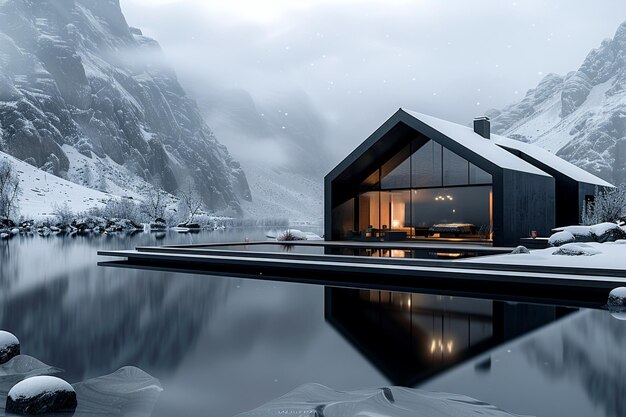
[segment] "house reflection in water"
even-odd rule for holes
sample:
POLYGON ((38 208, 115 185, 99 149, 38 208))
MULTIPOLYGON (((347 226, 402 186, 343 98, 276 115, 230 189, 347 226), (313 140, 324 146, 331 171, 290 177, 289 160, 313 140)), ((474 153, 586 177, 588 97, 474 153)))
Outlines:
MULTIPOLYGON (((564 316, 574 310, 564 307, 546 306, 434 295, 325 287, 325 318, 395 385, 412 386, 463 361, 506 341, 564 316)), ((489 370, 489 363, 484 363, 484 369, 489 370)))

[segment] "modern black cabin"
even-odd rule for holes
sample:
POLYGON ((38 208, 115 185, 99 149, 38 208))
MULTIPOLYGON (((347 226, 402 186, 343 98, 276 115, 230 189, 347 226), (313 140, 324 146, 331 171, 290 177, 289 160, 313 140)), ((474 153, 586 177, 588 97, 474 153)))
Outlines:
POLYGON ((474 129, 408 110, 400 109, 325 177, 325 236, 327 240, 398 240, 411 239, 467 241, 482 242, 500 246, 517 245, 521 237, 528 237, 534 230, 539 235, 548 235, 554 227, 579 223, 583 204, 592 199, 596 187, 613 187, 609 183, 536 146, 491 134, 489 118, 474 119, 474 129))

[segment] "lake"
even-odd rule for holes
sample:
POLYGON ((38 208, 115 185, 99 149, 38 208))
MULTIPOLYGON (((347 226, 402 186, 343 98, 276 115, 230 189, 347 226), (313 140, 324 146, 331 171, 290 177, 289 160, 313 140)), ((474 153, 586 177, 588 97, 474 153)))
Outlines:
POLYGON ((514 413, 546 417, 625 416, 626 408, 626 324, 602 309, 582 309, 445 296, 358 290, 259 280, 98 267, 97 249, 128 249, 144 245, 242 241, 264 239, 265 230, 235 230, 194 234, 167 233, 164 237, 142 232, 133 236, 57 237, 22 236, 0 243, 0 328, 12 332, 21 340, 22 352, 65 370, 61 377, 73 382, 108 374, 127 364, 139 367, 160 380, 163 388, 154 416, 231 416, 256 407, 306 383, 315 382, 340 390, 399 385, 468 395, 514 413))

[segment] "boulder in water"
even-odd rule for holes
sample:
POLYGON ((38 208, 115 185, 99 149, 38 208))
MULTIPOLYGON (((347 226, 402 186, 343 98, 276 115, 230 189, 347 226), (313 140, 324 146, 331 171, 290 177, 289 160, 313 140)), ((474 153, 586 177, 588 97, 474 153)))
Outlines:
POLYGON ((617 308, 621 308, 626 309, 626 287, 617 287, 610 291, 608 298, 607 304, 610 309, 617 308))
POLYGON ((16 336, 11 333, 4 331, 0 331, 0 364, 4 364, 14 357, 20 354, 20 343, 16 336))
POLYGON ((23 380, 12 387, 7 396, 6 405, 6 411, 10 413, 25 415, 33 415, 58 412, 72 412, 76 409, 77 405, 76 393, 70 384, 59 378, 51 376, 36 376, 23 380))

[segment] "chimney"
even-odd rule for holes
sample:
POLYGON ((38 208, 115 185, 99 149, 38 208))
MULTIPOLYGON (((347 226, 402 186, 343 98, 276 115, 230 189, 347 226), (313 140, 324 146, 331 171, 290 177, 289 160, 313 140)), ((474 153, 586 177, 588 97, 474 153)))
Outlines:
POLYGON ((476 133, 487 139, 490 139, 490 121, 488 117, 479 117, 474 119, 474 125, 473 123, 475 133, 476 133))

